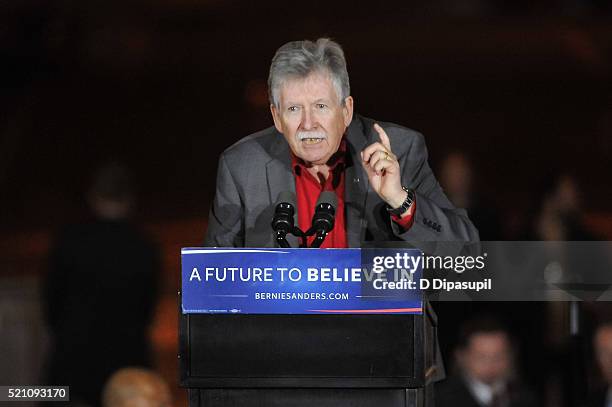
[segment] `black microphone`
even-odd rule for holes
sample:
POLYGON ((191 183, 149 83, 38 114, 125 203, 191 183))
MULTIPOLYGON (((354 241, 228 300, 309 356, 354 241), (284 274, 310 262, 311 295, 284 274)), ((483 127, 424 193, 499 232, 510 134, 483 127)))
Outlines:
POLYGON ((284 191, 279 194, 273 219, 271 224, 272 228, 276 233, 276 240, 280 247, 284 247, 286 248, 290 247, 286 239, 286 235, 294 230, 294 218, 296 202, 295 194, 288 191, 284 191))
POLYGON ((315 207, 315 212, 312 221, 312 225, 308 234, 316 231, 316 237, 311 246, 312 247, 320 247, 328 233, 333 230, 337 203, 337 198, 335 193, 331 191, 323 191, 319 197, 315 207))

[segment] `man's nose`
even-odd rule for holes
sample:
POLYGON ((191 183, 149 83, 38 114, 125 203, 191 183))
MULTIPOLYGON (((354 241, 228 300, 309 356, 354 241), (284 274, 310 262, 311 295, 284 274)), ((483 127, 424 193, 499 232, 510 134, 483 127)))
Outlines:
POLYGON ((302 122, 302 126, 301 127, 305 130, 310 130, 314 128, 315 126, 315 122, 313 113, 308 109, 304 109, 303 112, 302 122))

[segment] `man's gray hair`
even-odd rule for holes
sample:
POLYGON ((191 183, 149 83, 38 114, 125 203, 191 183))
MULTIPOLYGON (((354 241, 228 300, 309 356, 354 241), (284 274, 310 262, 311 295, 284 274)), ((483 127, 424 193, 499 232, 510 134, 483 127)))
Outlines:
POLYGON ((350 93, 350 84, 343 50, 339 44, 327 38, 320 38, 315 42, 306 40, 289 42, 279 48, 272 60, 268 81, 268 90, 270 103, 279 108, 279 96, 280 88, 285 80, 305 78, 311 73, 319 71, 329 74, 342 106, 350 93))

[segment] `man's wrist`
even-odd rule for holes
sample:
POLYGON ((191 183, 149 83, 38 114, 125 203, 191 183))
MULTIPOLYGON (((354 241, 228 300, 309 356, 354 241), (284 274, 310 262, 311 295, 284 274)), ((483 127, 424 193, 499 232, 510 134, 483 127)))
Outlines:
POLYGON ((389 208, 392 209, 399 209, 406 199, 408 194, 408 192, 402 188, 401 192, 397 194, 394 198, 395 199, 390 199, 387 203, 389 208))
POLYGON ((391 215, 400 216, 400 217, 406 213, 412 207, 415 200, 415 195, 414 191, 409 189, 406 187, 402 187, 403 191, 403 197, 402 201, 398 204, 394 206, 388 203, 387 210, 391 215))

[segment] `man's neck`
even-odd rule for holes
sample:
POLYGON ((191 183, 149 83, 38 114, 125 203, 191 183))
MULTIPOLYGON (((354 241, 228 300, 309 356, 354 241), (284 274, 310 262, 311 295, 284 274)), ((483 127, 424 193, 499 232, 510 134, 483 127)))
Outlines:
POLYGON ((300 162, 306 170, 323 184, 329 177, 333 169, 336 169, 341 162, 344 168, 345 157, 347 153, 346 139, 343 136, 338 149, 325 163, 321 164, 308 163, 291 153, 293 165, 300 162))
POLYGON ((320 164, 322 165, 314 165, 307 167, 307 171, 314 177, 319 180, 324 182, 324 181, 328 179, 330 172, 330 167, 325 164, 320 164))

